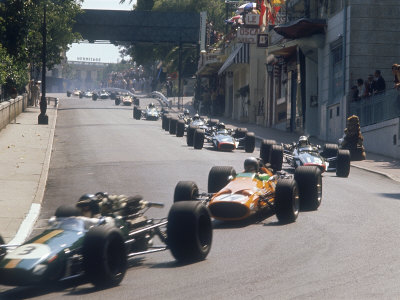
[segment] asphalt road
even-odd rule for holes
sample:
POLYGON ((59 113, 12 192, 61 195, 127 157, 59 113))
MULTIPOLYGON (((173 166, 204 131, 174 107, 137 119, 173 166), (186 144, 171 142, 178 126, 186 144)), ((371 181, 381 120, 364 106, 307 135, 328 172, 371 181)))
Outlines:
MULTIPOLYGON (((280 226, 275 216, 238 223, 214 222, 214 234, 211 252, 205 261, 189 265, 178 265, 169 252, 152 254, 134 261, 120 286, 112 289, 97 291, 89 284, 82 282, 69 282, 62 289, 25 287, 21 288, 9 288, 0 295, 0 299, 58 299, 68 297, 74 299, 310 299, 398 299, 400 295, 400 259, 398 252, 400 229, 398 225, 400 209, 400 184, 381 176, 353 168, 348 178, 337 178, 334 173, 324 174, 322 204, 318 211, 301 213, 296 223, 280 226)), ((174 187, 179 180, 195 180, 202 191, 206 190, 208 172, 213 165, 231 165, 241 171, 244 159, 250 155, 239 149, 232 153, 223 153, 208 149, 198 150, 187 147, 185 139, 172 136, 161 129, 161 121, 133 120, 131 107, 115 106, 113 101, 70 98, 64 97, 60 102, 51 163, 42 211, 34 233, 40 230, 60 204, 74 204, 82 194, 103 191, 111 193, 132 195, 140 194, 150 201, 166 203, 164 209, 150 209, 147 215, 151 217, 166 217, 171 206, 174 187)), ((254 155, 260 155, 257 147, 254 155)), ((141 100, 143 105, 149 100, 141 100)))

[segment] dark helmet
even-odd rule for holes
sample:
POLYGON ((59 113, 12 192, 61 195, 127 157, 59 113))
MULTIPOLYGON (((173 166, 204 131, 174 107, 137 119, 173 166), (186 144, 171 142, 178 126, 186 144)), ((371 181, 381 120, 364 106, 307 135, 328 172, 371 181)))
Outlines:
POLYGON ((217 124, 217 129, 222 130, 220 129, 225 129, 225 124, 222 122, 217 124))
POLYGON ((100 213, 100 207, 98 199, 95 195, 91 194, 83 194, 79 199, 76 205, 82 212, 89 211, 90 211, 92 216, 100 213))
POLYGON ((188 115, 189 115, 189 110, 187 109, 185 109, 183 113, 185 116, 188 115))
POLYGON ((300 147, 304 147, 308 145, 309 145, 309 141, 307 137, 305 136, 301 136, 299 137, 298 146, 300 147))
POLYGON ((259 164, 258 160, 254 157, 248 157, 244 162, 244 168, 245 172, 258 172, 258 168, 259 164))
POLYGON ((155 107, 154 103, 152 101, 149 105, 150 108, 155 107))

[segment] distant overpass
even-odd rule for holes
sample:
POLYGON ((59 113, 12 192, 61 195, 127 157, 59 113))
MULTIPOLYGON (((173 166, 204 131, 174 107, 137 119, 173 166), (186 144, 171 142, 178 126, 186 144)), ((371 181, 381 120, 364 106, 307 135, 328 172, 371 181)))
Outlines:
MULTIPOLYGON (((200 13, 190 12, 164 12, 142 11, 126 11, 104 10, 97 10, 85 9, 83 14, 76 16, 76 22, 73 27, 73 31, 78 32, 82 35, 83 39, 93 42, 97 40, 108 40, 112 42, 151 43, 193 44, 198 45, 200 41, 200 13)), ((201 20, 203 21, 205 27, 205 20, 201 20)))

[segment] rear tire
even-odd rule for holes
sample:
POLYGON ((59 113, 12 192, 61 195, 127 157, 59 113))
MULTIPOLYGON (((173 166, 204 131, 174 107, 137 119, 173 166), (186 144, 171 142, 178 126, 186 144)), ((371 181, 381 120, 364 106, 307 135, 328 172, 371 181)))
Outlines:
POLYGON ((61 217, 68 217, 77 216, 81 216, 81 214, 80 210, 73 206, 61 205, 63 206, 58 207, 55 212, 54 216, 58 218, 61 217))
POLYGON ((185 126, 185 122, 183 120, 179 120, 177 121, 177 125, 176 136, 179 137, 183 137, 184 135, 185 126))
POLYGON ((176 135, 177 123, 178 119, 174 116, 175 117, 171 117, 171 119, 169 121, 169 133, 173 135, 176 135))
POLYGON ((199 127, 195 126, 189 125, 187 132, 187 145, 189 146, 193 146, 194 142, 194 134, 195 130, 199 127))
POLYGON ((248 133, 247 128, 236 128, 234 133, 234 137, 237 138, 244 138, 244 136, 245 138, 247 131, 248 133))
POLYGON ((211 248, 212 240, 212 226, 210 214, 207 208, 201 202, 195 201, 184 201, 180 202, 174 203, 170 210, 168 217, 167 232, 167 244, 176 260, 186 263, 202 260, 206 258, 211 248))
POLYGON ((254 152, 255 146, 255 134, 252 132, 247 132, 245 136, 245 152, 250 153, 254 152))
POLYGON ((270 152, 270 157, 269 162, 271 166, 271 168, 275 171, 280 171, 282 170, 283 158, 283 147, 280 145, 274 144, 276 145, 272 145, 270 152))
POLYGON ((211 126, 216 126, 219 122, 219 120, 217 119, 210 119, 208 123, 210 127, 211 126))
POLYGON ((117 98, 116 100, 115 98, 115 105, 118 106, 120 105, 121 101, 121 100, 117 98))
POLYGON ((174 203, 176 202, 192 200, 195 200, 199 193, 199 191, 198 187, 196 183, 192 181, 179 181, 176 186, 174 192, 174 203))
POLYGON ((300 203, 299 202, 299 195, 298 186, 295 180, 291 179, 279 179, 276 186, 275 193, 275 211, 277 218, 279 222, 285 224, 295 222, 298 216, 299 212, 300 203))
POLYGON ((277 144, 275 140, 268 140, 268 139, 262 141, 260 149, 260 157, 264 162, 265 164, 270 163, 270 153, 272 148, 272 144, 273 145, 277 144))
POLYGON ((208 193, 214 193, 218 192, 227 185, 230 181, 230 176, 234 177, 235 175, 236 177, 236 172, 234 168, 230 166, 213 166, 210 171, 209 173, 208 180, 208 193))
POLYGON ((193 143, 194 149, 199 149, 199 150, 203 148, 204 142, 204 136, 205 134, 203 130, 198 128, 194 132, 193 143))
POLYGON ((318 167, 314 166, 300 166, 296 168, 294 176, 299 188, 300 203, 301 209, 308 210, 317 210, 321 203, 322 195, 322 180, 321 171, 318 167))
POLYGON ((348 177, 350 172, 350 163, 351 159, 350 152, 349 150, 341 149, 339 151, 338 149, 338 154, 336 164, 336 175, 339 177, 348 177))
POLYGON ((338 145, 336 144, 325 144, 323 148, 323 150, 321 154, 322 157, 327 158, 337 157, 338 153, 338 145))
POLYGON ((127 267, 127 255, 124 240, 120 231, 114 227, 106 226, 100 226, 98 227, 94 227, 87 232, 83 242, 83 268, 90 282, 97 287, 104 288, 118 285, 124 277, 127 267))

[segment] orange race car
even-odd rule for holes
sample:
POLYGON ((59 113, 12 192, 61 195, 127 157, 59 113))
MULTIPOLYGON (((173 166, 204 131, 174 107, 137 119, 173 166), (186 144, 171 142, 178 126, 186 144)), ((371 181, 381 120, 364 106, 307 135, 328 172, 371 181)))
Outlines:
MULTIPOLYGON (((251 157, 244 161, 244 172, 238 173, 231 166, 215 166, 210 170, 208 178, 208 193, 200 193, 197 184, 192 181, 181 181, 176 185, 174 193, 174 202, 190 200, 196 200, 203 201, 208 207, 213 218, 227 221, 244 219, 256 213, 260 213, 274 211, 280 223, 288 223, 293 222, 297 219, 300 209, 317 210, 320 205, 322 196, 322 178, 320 168, 313 166, 301 166, 296 169, 294 175, 281 171, 279 165, 276 170, 272 169, 270 164, 265 165, 262 159, 251 157)), ((283 151, 282 147, 277 145, 272 151, 283 151)))

